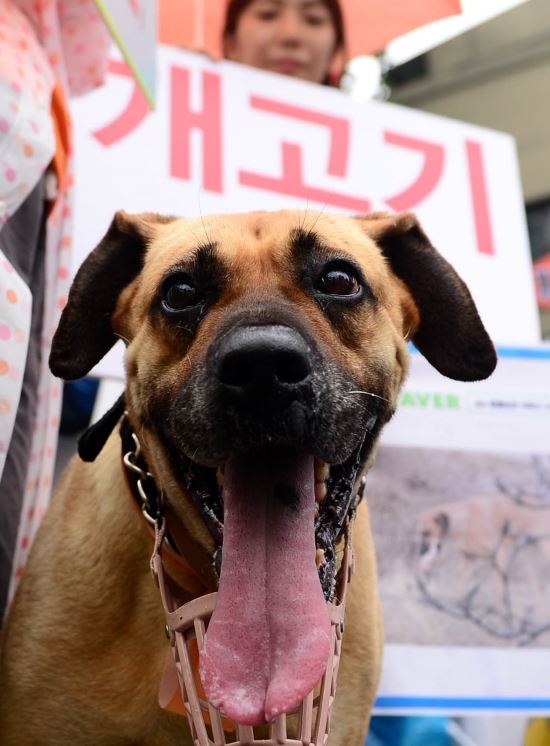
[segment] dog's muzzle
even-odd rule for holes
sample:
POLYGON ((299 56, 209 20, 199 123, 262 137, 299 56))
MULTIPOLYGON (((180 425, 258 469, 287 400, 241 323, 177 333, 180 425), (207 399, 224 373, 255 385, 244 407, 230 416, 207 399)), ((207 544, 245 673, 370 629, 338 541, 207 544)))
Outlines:
MULTIPOLYGON (((325 670, 319 682, 291 712, 277 716, 273 722, 259 728, 237 723, 228 718, 225 713, 208 702, 194 668, 197 653, 202 651, 209 622, 216 604, 217 592, 201 597, 179 607, 175 604, 164 572, 161 554, 164 536, 164 527, 162 522, 157 525, 155 547, 151 560, 152 573, 159 587, 166 620, 166 630, 170 645, 169 663, 175 667, 185 713, 187 717, 194 743, 198 746, 250 746, 271 743, 287 746, 325 746, 330 728, 330 716, 335 694, 341 649, 347 588, 353 572, 353 557, 351 541, 351 522, 347 521, 344 534, 345 540, 342 560, 338 575, 334 600, 326 605, 331 623, 330 650, 325 670), (270 740, 266 741, 266 728, 270 740)), ((248 675, 252 676, 256 673, 249 670, 248 675)), ((288 624, 293 621, 288 615, 288 624)))
POLYGON ((296 449, 305 448, 319 460, 333 464, 343 463, 361 443, 372 419, 374 401, 363 402, 356 392, 363 386, 300 326, 281 323, 255 324, 247 322, 222 328, 205 351, 203 359, 198 361, 180 389, 167 402, 159 401, 152 416, 165 436, 165 442, 172 444, 177 452, 202 465, 217 468, 233 456, 268 448, 296 449))
MULTIPOLYGON (((260 719, 243 705, 243 698, 257 694, 257 677, 273 664, 273 651, 260 645, 257 654, 243 667, 236 661, 231 639, 222 656, 229 661, 228 675, 238 672, 240 684, 230 694, 241 699, 219 700, 216 681, 209 681, 208 644, 221 635, 211 632, 218 622, 215 618, 221 604, 227 606, 222 589, 178 607, 179 588, 164 572, 162 551, 171 551, 167 539, 162 493, 157 490, 141 458, 140 442, 124 421, 123 430, 130 433, 135 447, 126 453, 123 459, 134 495, 148 523, 154 526, 155 542, 150 568, 160 590, 170 648, 159 699, 161 706, 188 716, 194 740, 200 746, 220 746, 227 743, 263 744, 267 728, 276 744, 320 746, 326 743, 339 663, 347 587, 352 573, 351 527, 355 513, 353 508, 344 522, 339 552, 338 570, 330 602, 319 605, 319 596, 306 595, 304 603, 300 603, 300 624, 313 614, 312 628, 319 629, 319 617, 325 616, 328 624, 327 644, 314 676, 309 675, 309 686, 303 686, 305 672, 300 671, 296 678, 288 677, 287 662, 291 669, 296 663, 292 657, 286 659, 276 641, 275 670, 282 668, 284 681, 275 686, 277 706, 264 707, 265 719, 260 719), (287 735, 287 718, 292 715, 292 738, 287 735), (236 734, 238 740, 228 736, 228 741, 223 732, 236 734), (301 687, 298 697, 295 686, 301 687)), ((246 626, 246 634, 255 635, 263 623, 244 583, 240 589, 231 591, 228 609, 223 614, 223 628, 233 629, 237 637, 241 628, 246 626)), ((278 636, 296 638, 296 597, 286 593, 273 596, 269 605, 274 618, 272 628, 278 636)), ((305 646, 305 665, 319 657, 319 641, 314 636, 305 646)), ((354 505, 360 500, 364 484, 362 480, 359 491, 355 496, 354 505)), ((268 690, 265 705, 270 696, 268 690)))

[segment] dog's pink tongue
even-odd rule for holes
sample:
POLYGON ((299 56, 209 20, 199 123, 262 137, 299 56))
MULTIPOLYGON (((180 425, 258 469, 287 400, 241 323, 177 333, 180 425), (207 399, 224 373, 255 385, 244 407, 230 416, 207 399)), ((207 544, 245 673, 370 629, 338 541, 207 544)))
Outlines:
POLYGON ((284 455, 250 464, 250 459, 238 458, 226 463, 224 479, 224 532, 222 562, 217 603, 207 631, 200 662, 201 679, 208 699, 238 723, 256 725, 271 721, 279 714, 290 711, 315 685, 323 674, 329 655, 330 623, 315 564, 314 513, 315 508, 313 458, 303 455, 284 455))

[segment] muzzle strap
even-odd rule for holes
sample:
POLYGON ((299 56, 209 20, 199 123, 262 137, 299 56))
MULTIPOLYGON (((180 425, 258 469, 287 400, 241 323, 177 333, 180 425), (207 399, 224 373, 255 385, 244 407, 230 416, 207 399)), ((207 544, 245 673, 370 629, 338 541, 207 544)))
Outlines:
MULTIPOLYGON (((253 727, 241 725, 228 719, 223 712, 206 701, 196 670, 196 655, 202 648, 209 621, 216 602, 217 593, 205 595, 179 606, 173 597, 164 571, 161 550, 166 529, 164 519, 160 516, 155 529, 155 546, 151 560, 151 570, 159 589, 165 614, 166 628, 181 694, 182 710, 187 716, 193 740, 197 746, 249 746, 269 743, 265 740, 265 734, 256 734, 253 727)), ((344 527, 344 548, 342 561, 337 575, 335 601, 327 603, 331 622, 331 650, 325 672, 317 686, 302 701, 293 714, 297 715, 297 727, 296 738, 287 733, 287 716, 283 714, 268 726, 271 742, 288 746, 325 746, 329 733, 331 709, 336 691, 336 684, 341 651, 346 596, 354 565, 351 541, 352 520, 347 520, 344 527)))
POLYGON ((109 436, 116 426, 124 412, 125 406, 124 394, 122 394, 108 411, 95 423, 88 427, 80 437, 78 441, 78 453, 81 459, 86 462, 93 462, 98 456, 105 444, 109 436))

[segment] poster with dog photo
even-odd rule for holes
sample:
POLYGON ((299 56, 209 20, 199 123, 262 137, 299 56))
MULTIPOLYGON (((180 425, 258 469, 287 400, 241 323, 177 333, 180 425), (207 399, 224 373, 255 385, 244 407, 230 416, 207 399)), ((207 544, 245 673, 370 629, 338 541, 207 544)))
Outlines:
POLYGON ((413 356, 414 375, 401 397, 401 409, 389 427, 368 480, 368 497, 377 553, 387 648, 384 673, 378 704, 381 711, 419 710, 460 712, 473 710, 550 711, 550 684, 544 662, 550 643, 550 450, 550 347, 525 350, 501 349, 498 369, 489 381, 472 386, 438 379, 419 356, 413 356))

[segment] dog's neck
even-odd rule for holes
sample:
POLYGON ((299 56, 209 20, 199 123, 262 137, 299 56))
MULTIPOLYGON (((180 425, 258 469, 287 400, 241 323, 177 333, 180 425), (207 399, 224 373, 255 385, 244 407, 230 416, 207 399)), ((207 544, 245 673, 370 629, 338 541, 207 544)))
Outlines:
POLYGON ((163 544, 162 553, 167 575, 173 587, 173 591, 179 598, 181 602, 217 590, 217 585, 212 560, 205 548, 192 538, 169 504, 162 499, 162 495, 149 471, 138 439, 128 419, 125 409, 124 395, 122 395, 102 418, 88 428, 79 440, 78 451, 81 458, 87 462, 94 461, 101 451, 112 431, 118 426, 121 440, 123 469, 129 493, 143 518, 143 524, 153 538, 155 533, 155 525, 162 513, 167 527, 166 538, 163 544))
POLYGON ((146 461, 141 449, 141 445, 125 413, 119 428, 122 450, 122 456, 128 488, 144 519, 144 524, 154 536, 155 526, 163 516, 166 527, 166 533, 162 548, 163 558, 168 576, 180 589, 179 595, 182 601, 187 597, 195 597, 217 590, 217 585, 212 560, 205 548, 199 545, 190 535, 185 526, 163 496, 147 467, 146 461))

